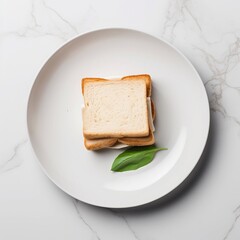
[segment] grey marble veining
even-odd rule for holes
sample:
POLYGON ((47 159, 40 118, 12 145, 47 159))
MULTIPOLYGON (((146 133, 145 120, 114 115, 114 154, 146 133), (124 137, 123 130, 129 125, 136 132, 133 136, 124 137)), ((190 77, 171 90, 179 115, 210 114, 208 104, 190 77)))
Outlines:
POLYGON ((7 159, 3 161, 0 165, 0 174, 7 171, 13 170, 15 168, 20 166, 22 162, 21 158, 20 160, 18 154, 20 148, 25 145, 28 141, 27 139, 22 141, 15 146, 14 147, 12 155, 7 159))

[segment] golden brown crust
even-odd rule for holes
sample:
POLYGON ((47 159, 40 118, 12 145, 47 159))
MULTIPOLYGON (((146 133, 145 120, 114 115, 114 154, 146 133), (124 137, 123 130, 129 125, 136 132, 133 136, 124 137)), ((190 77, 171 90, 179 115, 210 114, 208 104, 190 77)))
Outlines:
POLYGON ((151 90, 152 86, 151 79, 150 75, 146 74, 142 74, 138 75, 133 75, 127 76, 120 78, 123 80, 129 80, 139 78, 144 78, 146 82, 147 92, 147 97, 150 97, 151 95, 151 90))
MULTIPOLYGON (((91 134, 93 133, 88 133, 84 132, 84 137, 85 137, 89 139, 100 139, 105 138, 103 139, 108 138, 121 138, 126 136, 125 134, 117 133, 108 133, 110 134, 97 133, 91 134)), ((147 130, 143 132, 143 131, 139 133, 134 132, 130 133, 127 134, 127 137, 145 137, 149 135, 149 129, 145 129, 147 130)))
POLYGON ((155 119, 156 115, 156 111, 154 103, 152 99, 151 100, 151 106, 152 116, 153 122, 155 119))
POLYGON ((84 85, 88 82, 97 82, 95 81, 99 82, 104 81, 109 81, 107 79, 101 78, 83 78, 81 82, 82 93, 84 96, 84 85))
POLYGON ((89 150, 98 150, 104 148, 106 148, 112 146, 117 142, 117 138, 101 139, 92 140, 84 138, 84 143, 85 147, 89 150))
MULTIPOLYGON (((139 78, 144 78, 146 82, 147 92, 147 97, 150 97, 151 95, 151 87, 152 89, 151 84, 152 86, 151 82, 151 78, 150 75, 146 74, 142 74, 140 75, 135 75, 125 76, 120 79, 123 80, 128 80, 135 79, 141 77, 139 78)), ((100 78, 96 78, 90 77, 92 78, 83 78, 81 82, 82 94, 84 94, 84 84, 88 82, 105 81, 109 81, 109 79, 100 78)))
POLYGON ((147 137, 135 138, 122 138, 118 139, 118 142, 131 146, 145 146, 154 144, 155 142, 154 134, 153 134, 151 130, 150 133, 147 137))

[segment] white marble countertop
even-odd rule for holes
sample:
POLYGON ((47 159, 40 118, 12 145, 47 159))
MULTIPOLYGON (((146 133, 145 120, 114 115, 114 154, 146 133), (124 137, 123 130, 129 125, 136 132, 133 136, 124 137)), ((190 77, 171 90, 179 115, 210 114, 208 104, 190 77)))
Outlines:
POLYGON ((0 240, 22 239, 27 240, 53 239, 64 240, 68 239, 135 240, 152 240, 159 239, 168 240, 184 239, 204 240, 240 240, 240 87, 240 2, 235 0, 160 0, 141 0, 123 1, 71 0, 66 1, 48 0, 0 0, 0 107, 1 111, 0 126, 0 240), (78 34, 103 27, 124 27, 140 30, 164 38, 180 49, 192 62, 201 75, 207 90, 211 107, 211 127, 208 145, 203 161, 191 182, 179 193, 161 204, 145 209, 126 211, 104 209, 90 206, 75 200, 57 188, 42 172, 32 152, 26 129, 26 108, 29 92, 37 72, 47 58, 66 41, 78 34))

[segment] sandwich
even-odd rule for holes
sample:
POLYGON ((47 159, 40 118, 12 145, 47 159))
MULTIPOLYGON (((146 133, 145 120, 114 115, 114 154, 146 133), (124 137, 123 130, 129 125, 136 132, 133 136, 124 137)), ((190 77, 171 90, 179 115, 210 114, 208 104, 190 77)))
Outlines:
POLYGON ((84 144, 88 150, 97 150, 117 146, 143 146, 152 145, 155 141, 153 132, 154 132, 153 120, 155 117, 155 110, 154 105, 151 99, 151 77, 146 74, 141 75, 136 75, 128 76, 115 80, 99 78, 82 78, 82 92, 84 99, 84 108, 82 108, 84 144))

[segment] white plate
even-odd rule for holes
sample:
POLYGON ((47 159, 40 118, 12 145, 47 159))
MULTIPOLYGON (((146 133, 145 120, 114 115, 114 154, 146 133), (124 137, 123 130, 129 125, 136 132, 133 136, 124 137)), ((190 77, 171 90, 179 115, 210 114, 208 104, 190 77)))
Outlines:
POLYGON ((28 130, 33 148, 47 176, 61 189, 77 199, 93 205, 114 208, 131 207, 145 204, 162 197, 178 186, 190 173, 198 161, 204 148, 207 139, 209 127, 209 105, 205 89, 199 75, 189 61, 176 49, 164 41, 144 33, 132 30, 122 29, 105 29, 84 34, 75 38, 64 45, 48 60, 39 73, 34 84, 29 98, 28 109, 28 130), (120 173, 114 173, 109 170, 114 159, 123 150, 104 150, 99 152, 87 151, 83 145, 81 108, 83 103, 80 85, 81 77, 93 77, 120 76, 147 73, 151 75, 153 80, 153 97, 156 107, 156 146, 168 147, 168 151, 158 152, 153 162, 147 166, 135 171, 120 173))

